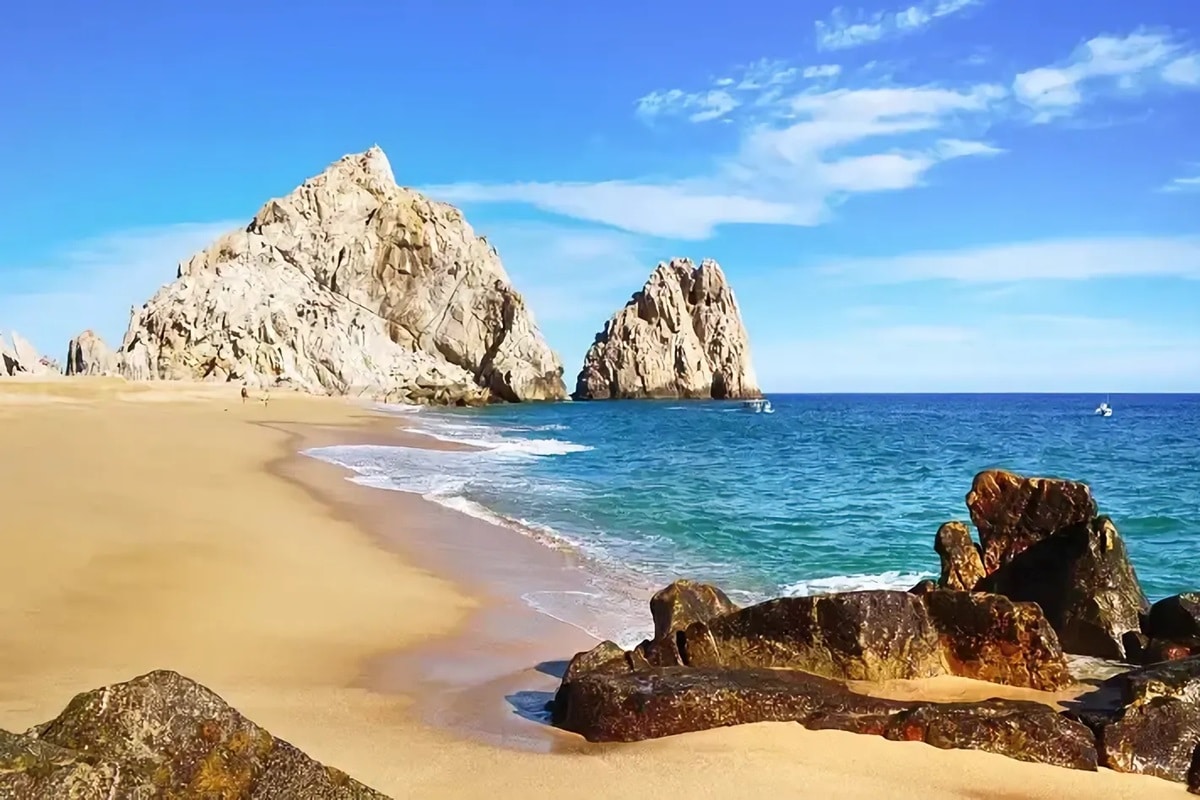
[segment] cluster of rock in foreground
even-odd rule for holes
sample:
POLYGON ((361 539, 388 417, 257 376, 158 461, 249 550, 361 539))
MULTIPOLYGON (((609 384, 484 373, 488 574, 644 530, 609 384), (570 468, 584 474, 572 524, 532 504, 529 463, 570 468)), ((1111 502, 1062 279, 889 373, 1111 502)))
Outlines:
POLYGON ((313 800, 384 800, 388 798, 334 769, 320 764, 242 716, 210 690, 172 671, 158 671, 121 683, 77 695, 59 716, 20 735, 0 730, 0 797, 27 800, 38 798, 72 798, 76 800, 149 800, 153 798, 247 800, 302 798, 313 800))
POLYGON ((635 741, 722 726, 764 721, 795 721, 811 729, 836 729, 958 749, 976 749, 1024 760, 1086 770, 1100 766, 1188 783, 1190 791, 1200 791, 1200 595, 1179 595, 1149 607, 1112 520, 1099 516, 1089 488, 1081 483, 990 471, 979 474, 966 501, 982 542, 976 547, 965 523, 948 523, 937 532, 936 548, 942 559, 941 577, 904 591, 865 591, 773 600, 740 609, 715 587, 680 580, 650 600, 656 633, 629 652, 609 641, 572 658, 550 709, 554 723, 594 741, 635 741), (1074 688, 1065 653, 1145 663, 1104 681, 1060 710, 1046 703, 997 699, 971 703, 940 703, 883 699, 852 691, 845 682, 915 679, 949 675, 1050 692, 1074 688))
POLYGON ((11 331, 6 342, 4 336, 0 334, 0 377, 21 376, 40 376, 58 374, 60 370, 58 365, 52 360, 39 354, 35 347, 16 331, 11 331))

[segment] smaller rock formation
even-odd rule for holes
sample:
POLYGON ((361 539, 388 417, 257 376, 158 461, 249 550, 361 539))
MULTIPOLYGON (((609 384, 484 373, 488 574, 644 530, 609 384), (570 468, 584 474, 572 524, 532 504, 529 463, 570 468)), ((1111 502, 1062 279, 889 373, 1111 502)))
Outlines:
POLYGON ((975 749, 1023 760, 1085 770, 1096 770, 1096 752, 1092 733, 1083 725, 1040 703, 1002 700, 941 704, 879 699, 856 693, 834 681, 797 670, 688 668, 670 667, 637 674, 592 673, 571 682, 559 725, 592 741, 635 741, 724 726, 767 721, 795 721, 810 729, 851 731, 905 741, 922 741, 944 749, 975 749))
POLYGON ((941 558, 941 573, 937 583, 938 587, 958 591, 972 591, 985 575, 979 548, 972 542, 970 532, 964 523, 955 521, 942 524, 935 537, 935 550, 941 558))
POLYGON ((966 499, 971 518, 979 532, 984 570, 989 574, 1035 543, 1059 531, 1089 522, 1097 515, 1097 508, 1089 487, 1085 484, 1073 481, 1034 477, 1027 478, 1002 470, 988 470, 978 474, 966 499))
POLYGON ((736 611, 738 607, 717 587, 688 580, 679 580, 655 594, 650 601, 650 607, 655 626, 654 639, 660 639, 677 631, 683 630, 697 622, 706 622, 714 618, 736 611))
POLYGON ((53 360, 41 356, 31 343, 14 330, 9 335, 11 344, 5 342, 3 336, 0 336, 0 377, 9 376, 52 376, 61 374, 59 367, 53 360))
POLYGON ((641 291, 607 322, 587 353, 573 396, 577 400, 648 398, 700 398, 725 399, 761 397, 752 363, 748 338, 734 294, 717 262, 705 259, 698 268, 689 259, 676 259, 658 265, 641 291))
POLYGON ((118 357, 99 336, 90 330, 85 330, 69 342, 65 371, 68 376, 76 375, 101 376, 118 375, 120 371, 118 357))
POLYGON ((79 800, 143 800, 160 797, 184 800, 273 800, 277 798, 310 798, 314 800, 388 800, 384 796, 335 769, 320 764, 242 716, 210 690, 172 671, 156 671, 129 681, 81 694, 56 718, 20 736, 0 731, 0 796, 18 798, 70 797, 79 800))
POLYGON ((1122 674, 1108 680, 1090 696, 1083 698, 1083 708, 1075 715, 1096 730, 1100 764, 1120 772, 1145 774, 1180 782, 1188 781, 1196 759, 1200 757, 1200 656, 1179 661, 1157 664, 1122 674))

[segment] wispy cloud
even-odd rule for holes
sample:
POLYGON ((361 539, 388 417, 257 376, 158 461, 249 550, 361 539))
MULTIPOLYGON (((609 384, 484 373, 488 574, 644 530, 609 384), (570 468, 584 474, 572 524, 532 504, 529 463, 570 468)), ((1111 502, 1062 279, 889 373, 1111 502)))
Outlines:
POLYGON ((430 194, 455 203, 525 203, 545 211, 615 226, 639 233, 683 239, 706 239, 719 224, 750 223, 810 226, 827 220, 831 200, 847 194, 900 190, 918 185, 933 166, 948 159, 997 154, 1000 150, 988 143, 936 135, 958 127, 964 118, 981 117, 1006 93, 999 85, 981 84, 958 90, 934 86, 806 91, 778 99, 773 106, 779 117, 772 122, 748 122, 743 128, 737 150, 719 159, 712 173, 670 181, 538 182, 491 185, 473 183, 425 187, 430 194), (875 143, 876 152, 845 154, 846 147, 875 143), (889 143, 897 137, 905 137, 908 146, 901 148, 889 143), (929 137, 924 142, 911 140, 914 135, 929 137))
POLYGON ((1168 277, 1200 279, 1200 237, 1107 237, 1051 240, 988 246, 949 251, 934 251, 877 258, 840 260, 816 267, 818 273, 859 282, 886 284, 936 280, 989 284, 1053 280, 1075 281, 1102 278, 1142 277, 1168 277))
POLYGON ((834 78, 841 74, 842 70, 842 66, 835 64, 825 64, 823 65, 815 65, 807 67, 802 70, 802 77, 809 79, 834 78))
POLYGON ((189 223, 128 230, 71 244, 31 266, 0 265, 6 288, 0 295, 0 327, 21 331, 43 351, 55 355, 65 348, 70 337, 87 328, 95 329, 112 346, 119 344, 128 322, 130 306, 145 303, 159 287, 175 279, 178 263, 212 243, 217 237, 245 222, 224 221, 209 223, 189 223))
POLYGON ((1200 88, 1200 57, 1168 33, 1140 30, 1123 37, 1104 35, 1093 38, 1082 44, 1065 64, 1052 67, 1040 67, 1017 75, 1013 82, 1014 97, 1034 112, 1034 122, 1047 122, 1073 114, 1094 96, 1105 93, 1141 94, 1153 89, 1169 87, 1200 88))
POLYGON ((868 13, 862 10, 850 11, 842 7, 836 8, 828 19, 816 21, 815 26, 817 48, 821 50, 839 50, 857 47, 886 39, 915 33, 940 18, 951 16, 973 6, 980 5, 983 0, 927 0, 898 11, 868 13))
POLYGON ((656 91, 642 97, 636 103, 636 113, 643 119, 649 121, 666 115, 686 115, 691 122, 705 122, 721 118, 741 105, 741 101, 733 96, 728 90, 717 88, 693 93, 686 93, 678 89, 663 91, 656 91))
POLYGON ((1161 188, 1162 191, 1169 192, 1187 192, 1200 191, 1200 163, 1190 165, 1191 169, 1194 174, 1176 177, 1161 188))

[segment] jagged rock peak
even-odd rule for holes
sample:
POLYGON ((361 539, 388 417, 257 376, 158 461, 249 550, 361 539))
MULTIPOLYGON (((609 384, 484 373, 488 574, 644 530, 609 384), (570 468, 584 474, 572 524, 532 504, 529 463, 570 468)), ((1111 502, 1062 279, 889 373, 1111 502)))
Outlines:
POLYGON ((54 360, 40 355, 36 347, 16 331, 9 331, 7 343, 4 336, 0 332, 0 377, 10 376, 38 376, 47 377, 61 374, 61 369, 54 360))
POLYGON ((587 353, 577 381, 574 399, 675 398, 706 398, 721 399, 761 397, 751 357, 749 342, 734 293, 718 263, 707 258, 697 268, 690 259, 676 258, 658 265, 642 289, 607 322, 587 353))
POLYGON ((282 198, 268 200, 246 227, 227 234, 179 266, 176 281, 160 290, 140 311, 135 309, 120 352, 122 373, 131 378, 234 380, 257 385, 286 385, 309 392, 364 395, 395 401, 452 403, 566 399, 561 364, 544 340, 520 294, 513 288, 496 251, 474 232, 458 210, 396 184, 388 158, 378 146, 361 153, 344 156, 282 198))

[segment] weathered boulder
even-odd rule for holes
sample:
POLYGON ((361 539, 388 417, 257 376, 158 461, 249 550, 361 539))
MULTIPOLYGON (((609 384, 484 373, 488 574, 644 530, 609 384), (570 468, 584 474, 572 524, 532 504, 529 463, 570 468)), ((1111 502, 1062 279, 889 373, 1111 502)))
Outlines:
POLYGON ((704 622, 739 609, 721 589, 711 585, 685 580, 678 580, 656 593, 650 600, 650 607, 655 626, 654 638, 659 639, 676 631, 684 630, 693 623, 704 622))
POLYGON ((514 290, 495 250, 471 228, 458 210, 397 185, 384 152, 374 149, 342 158, 286 196, 268 201, 245 228, 228 233, 207 249, 179 265, 177 278, 134 313, 119 353, 122 373, 128 378, 235 380, 258 385, 287 385, 306 392, 371 396, 392 401, 447 403, 566 399, 561 363, 545 342, 521 296, 514 290))
POLYGON ((635 741, 724 726, 767 721, 795 721, 812 729, 835 729, 886 736, 890 739, 927 742, 941 748, 977 749, 1024 760, 1095 771, 1096 753, 1090 730, 1041 703, 995 700, 978 703, 931 704, 874 698, 852 692, 838 682, 800 671, 767 669, 724 669, 672 667, 641 673, 588 674, 571 682, 560 725, 593 741, 635 741))
POLYGON ((751 359, 749 341, 735 296, 717 262, 705 259, 698 268, 687 258, 658 264, 643 288, 607 322, 587 353, 577 381, 574 399, 677 398, 750 399, 761 396, 751 359))
POLYGON ((100 337, 90 330, 86 330, 69 341, 64 374, 71 375, 105 376, 120 374, 119 360, 116 355, 100 337))
POLYGON ((1175 595, 1162 599, 1151 606, 1146 623, 1146 634, 1152 638, 1171 640, 1200 639, 1200 593, 1192 592, 1175 595))
POLYGON ((1035 543, 1063 530, 1088 523, 1097 515, 1097 508, 1089 487, 1081 482, 1039 477, 1023 477, 1004 470, 988 470, 978 474, 966 499, 971 518, 979 533, 984 570, 989 574, 1035 543))
POLYGON ((1035 606, 1015 603, 1003 597, 940 590, 920 595, 897 591, 862 591, 836 594, 771 600, 703 623, 694 623, 674 639, 681 663, 694 667, 749 668, 787 668, 803 670, 831 678, 872 681, 925 678, 948 674, 1053 691, 1072 682, 1056 635, 1035 606))
POLYGON ((1150 639, 1140 651, 1140 655, 1130 654, 1128 660, 1132 663, 1138 663, 1150 665, 1165 661, 1169 661, 1183 659, 1200 654, 1200 639, 1194 638, 1180 639, 1150 639))
POLYGON ((1080 716, 1096 728, 1101 764, 1117 771, 1151 775, 1173 781, 1187 781, 1200 745, 1200 656, 1146 667, 1116 676, 1106 683, 1119 693, 1119 707, 1114 713, 1086 713, 1080 716))
POLYGON ((942 524, 935 537, 935 550, 941 559, 941 572, 937 583, 939 587, 959 591, 972 591, 985 574, 979 549, 972 540, 970 532, 964 523, 955 521, 942 524))
POLYGON ((975 587, 981 591, 1002 594, 1017 601, 1037 603, 1057 632, 1063 649, 1069 653, 1121 660, 1126 658, 1124 637, 1127 633, 1141 630, 1141 619, 1149 607, 1116 526, 1106 517, 1098 517, 1060 529, 1052 535, 1033 542, 1006 561, 975 587))
POLYGON ((24 736, 0 735, 0 797, 75 797, 85 800, 142 799, 152 797, 240 800, 299 797, 321 800, 387 800, 383 796, 333 768, 323 766, 240 715, 210 690, 172 671, 156 671, 129 681, 77 695, 57 718, 34 728, 24 736))

